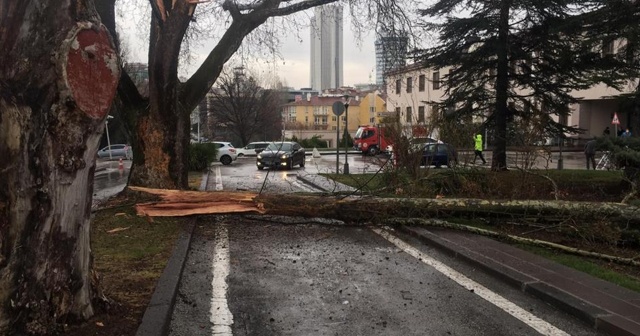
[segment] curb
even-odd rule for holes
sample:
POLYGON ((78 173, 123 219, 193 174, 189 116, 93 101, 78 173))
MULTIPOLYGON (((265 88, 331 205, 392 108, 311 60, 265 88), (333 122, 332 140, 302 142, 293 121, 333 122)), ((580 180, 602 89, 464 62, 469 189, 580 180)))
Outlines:
POLYGON ((298 173, 296 178, 302 182, 325 193, 330 192, 344 192, 349 193, 355 191, 355 189, 351 187, 329 179, 325 177, 315 174, 310 174, 305 172, 303 173, 298 173))
POLYGON ((141 323, 137 329, 136 336, 156 336, 167 335, 182 273, 186 260, 195 226, 195 219, 190 219, 185 229, 181 234, 164 270, 157 283, 156 287, 142 319, 141 323))
MULTIPOLYGON (((168 334, 172 315, 182 273, 185 265, 193 234, 196 220, 192 218, 187 220, 187 225, 179 237, 165 268, 158 281, 151 299, 144 314, 141 322, 136 332, 136 336, 163 336, 168 334)), ((205 190, 208 183, 210 172, 209 168, 203 175, 200 187, 200 190, 205 190)))
POLYGON ((536 279, 500 264, 478 253, 459 246, 455 243, 431 233, 425 234, 402 225, 396 227, 397 230, 412 236, 446 253, 455 258, 462 260, 479 268, 522 292, 532 295, 553 306, 574 316, 596 330, 618 336, 639 336, 640 332, 638 324, 619 315, 612 313, 553 286, 543 281, 536 279))

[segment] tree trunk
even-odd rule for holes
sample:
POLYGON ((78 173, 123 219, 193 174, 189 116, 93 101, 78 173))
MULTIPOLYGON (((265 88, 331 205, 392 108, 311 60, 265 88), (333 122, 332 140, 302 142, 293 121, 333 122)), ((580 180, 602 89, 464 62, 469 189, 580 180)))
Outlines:
POLYGON ((603 220, 626 230, 636 230, 640 228, 640 216, 636 207, 618 203, 553 201, 539 200, 493 200, 471 199, 430 199, 424 198, 402 199, 369 198, 340 200, 325 197, 286 195, 266 195, 262 194, 255 200, 262 204, 258 207, 265 210, 267 214, 278 215, 312 217, 324 217, 347 221, 361 222, 365 221, 378 222, 391 218, 443 218, 455 216, 478 218, 533 219, 541 223, 569 220, 584 222, 603 220))
POLYGON ((0 112, 0 172, 0 334, 21 333, 42 335, 55 333, 61 324, 74 319, 86 319, 92 315, 90 269, 90 215, 96 155, 106 116, 111 107, 120 72, 116 53, 108 32, 101 24, 92 3, 82 0, 49 1, 43 0, 4 1, 0 6, 0 112))
POLYGON ((152 16, 148 70, 149 74, 149 106, 147 111, 138 115, 135 133, 136 143, 134 149, 136 153, 135 167, 131 172, 130 185, 175 189, 186 189, 188 185, 187 177, 188 171, 188 148, 190 137, 190 110, 179 104, 179 82, 177 73, 180 47, 191 17, 187 1, 175 2, 175 6, 171 11, 171 15, 161 15, 164 11, 152 16))
POLYGON ((506 154, 507 140, 507 106, 509 79, 508 74, 509 69, 508 62, 508 52, 509 16, 511 4, 511 0, 502 0, 500 3, 500 17, 498 29, 498 42, 496 47, 497 59, 496 84, 496 105, 494 113, 495 127, 495 145, 492 158, 492 170, 497 171, 507 170, 507 158, 506 154))
POLYGON ((192 19, 195 4, 184 1, 175 2, 172 8, 164 8, 161 1, 151 1, 153 11, 151 29, 149 61, 149 109, 138 116, 134 145, 135 158, 129 181, 129 185, 171 189, 188 189, 188 148, 190 140, 190 113, 200 103, 219 75, 224 64, 236 51, 245 37, 267 19, 267 15, 246 15, 235 18, 230 27, 196 73, 184 85, 179 82, 177 74, 181 44, 187 28, 192 19))

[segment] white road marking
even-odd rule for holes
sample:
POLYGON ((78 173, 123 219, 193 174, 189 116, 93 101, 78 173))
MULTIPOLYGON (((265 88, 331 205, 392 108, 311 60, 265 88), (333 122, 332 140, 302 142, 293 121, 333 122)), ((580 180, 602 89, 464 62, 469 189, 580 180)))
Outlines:
POLYGON ((431 266, 466 289, 471 290, 484 299, 528 325, 542 335, 559 336, 570 335, 518 306, 512 302, 474 281, 437 260, 425 254, 384 230, 373 228, 372 230, 398 247, 408 254, 428 265, 431 266))
POLYGON ((232 336, 233 315, 229 309, 227 301, 227 293, 228 285, 226 281, 230 271, 229 244, 227 225, 222 224, 216 227, 214 254, 212 264, 213 275, 212 286, 212 292, 210 318, 212 325, 211 331, 213 335, 219 335, 232 336))
POLYGON ((221 171, 219 166, 216 166, 215 169, 215 176, 216 174, 215 181, 215 190, 218 191, 222 191, 223 189, 222 180, 221 171))

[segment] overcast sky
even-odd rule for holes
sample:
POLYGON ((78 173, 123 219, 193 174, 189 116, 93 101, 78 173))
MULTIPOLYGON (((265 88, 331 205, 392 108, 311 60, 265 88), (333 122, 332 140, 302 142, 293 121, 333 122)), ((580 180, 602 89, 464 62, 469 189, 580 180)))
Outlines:
MULTIPOLYGON (((296 88, 309 87, 310 81, 310 33, 308 28, 302 28, 297 36, 290 34, 283 41, 280 51, 282 60, 271 55, 270 59, 262 60, 247 61, 247 68, 267 77, 272 77, 274 74, 289 86, 296 88)), ((355 39, 351 29, 348 12, 345 10, 343 35, 344 47, 344 85, 350 86, 363 83, 375 83, 375 57, 374 34, 370 31, 359 43, 355 39)), ((121 38, 126 39, 130 52, 127 61, 147 63, 147 43, 142 40, 140 36, 145 36, 148 32, 141 31, 142 27, 148 27, 148 23, 141 23, 140 19, 125 18, 120 19, 118 23, 121 28, 121 38)), ((214 46, 215 41, 204 42, 203 46, 192 51, 192 55, 195 60, 190 66, 181 68, 180 76, 189 76, 195 71, 202 61, 214 46)), ((243 53, 242 48, 238 53, 243 53)), ((252 57, 244 57, 248 60, 252 57)))

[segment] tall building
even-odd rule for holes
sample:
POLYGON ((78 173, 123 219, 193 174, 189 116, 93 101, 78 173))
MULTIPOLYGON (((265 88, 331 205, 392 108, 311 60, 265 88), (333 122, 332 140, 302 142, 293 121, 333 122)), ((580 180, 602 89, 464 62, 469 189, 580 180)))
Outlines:
POLYGON ((376 35, 375 47, 376 51, 376 84, 382 87, 385 85, 384 74, 389 71, 403 67, 406 65, 407 50, 408 44, 408 37, 406 32, 392 32, 384 30, 379 30, 376 35))
POLYGON ((315 8, 315 15, 311 19, 311 56, 310 85, 313 90, 319 91, 332 88, 340 88, 343 84, 343 10, 341 6, 337 5, 326 5, 315 8))

